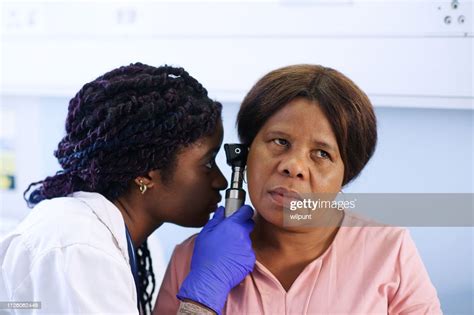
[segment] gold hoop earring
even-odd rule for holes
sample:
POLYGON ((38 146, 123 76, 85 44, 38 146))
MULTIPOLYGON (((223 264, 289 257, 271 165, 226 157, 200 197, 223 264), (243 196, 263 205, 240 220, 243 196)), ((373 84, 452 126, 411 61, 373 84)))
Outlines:
POLYGON ((139 182, 139 189, 141 193, 141 194, 145 194, 145 191, 146 193, 148 187, 147 186, 147 185, 142 182, 144 181, 140 179, 139 182))

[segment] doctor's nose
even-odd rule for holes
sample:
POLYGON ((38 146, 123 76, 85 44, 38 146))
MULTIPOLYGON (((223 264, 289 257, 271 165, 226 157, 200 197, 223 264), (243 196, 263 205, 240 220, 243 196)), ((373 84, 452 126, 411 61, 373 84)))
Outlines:
POLYGON ((221 168, 216 167, 216 172, 217 170, 216 177, 213 179, 212 184, 213 188, 219 190, 224 190, 228 185, 228 183, 221 170, 219 169, 221 168))

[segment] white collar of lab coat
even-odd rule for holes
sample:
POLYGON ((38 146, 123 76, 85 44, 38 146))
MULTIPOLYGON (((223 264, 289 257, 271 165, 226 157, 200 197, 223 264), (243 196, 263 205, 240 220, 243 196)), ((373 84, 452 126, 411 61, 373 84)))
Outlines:
POLYGON ((77 192, 74 192, 71 196, 85 203, 93 212, 97 217, 109 230, 112 234, 117 244, 116 244, 127 261, 129 261, 127 242, 125 230, 125 223, 122 215, 119 209, 110 201, 102 195, 98 193, 81 191, 77 192))

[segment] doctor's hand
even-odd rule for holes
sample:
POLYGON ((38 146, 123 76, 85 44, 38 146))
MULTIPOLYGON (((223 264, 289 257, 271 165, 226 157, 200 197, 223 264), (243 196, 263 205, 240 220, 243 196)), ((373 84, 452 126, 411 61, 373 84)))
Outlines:
POLYGON ((249 235, 254 228, 253 211, 250 206, 245 205, 229 217, 225 219, 223 207, 219 207, 212 218, 203 228, 196 239, 191 264, 190 272, 181 287, 177 296, 182 300, 191 300, 206 306, 220 314, 231 289, 237 285, 252 271, 256 260, 249 235))

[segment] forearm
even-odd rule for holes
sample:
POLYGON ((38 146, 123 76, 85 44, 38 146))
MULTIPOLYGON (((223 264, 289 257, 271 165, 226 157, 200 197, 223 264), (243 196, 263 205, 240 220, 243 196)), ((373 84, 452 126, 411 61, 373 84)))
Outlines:
POLYGON ((254 226, 252 218, 253 211, 250 206, 245 205, 229 217, 225 218, 223 207, 219 207, 213 217, 204 227, 195 240, 194 249, 189 272, 182 283, 177 295, 178 299, 182 301, 179 308, 178 314, 220 314, 225 307, 226 300, 231 290, 243 280, 253 269, 255 262, 255 256, 249 235, 254 226))
POLYGON ((202 305, 192 301, 188 300, 184 301, 181 301, 180 304, 177 314, 178 315, 215 315, 216 313, 210 309, 202 305))

